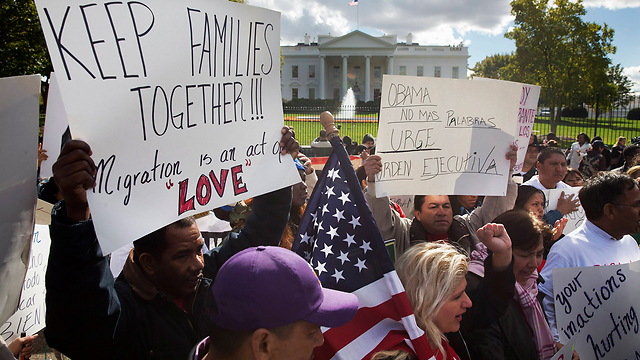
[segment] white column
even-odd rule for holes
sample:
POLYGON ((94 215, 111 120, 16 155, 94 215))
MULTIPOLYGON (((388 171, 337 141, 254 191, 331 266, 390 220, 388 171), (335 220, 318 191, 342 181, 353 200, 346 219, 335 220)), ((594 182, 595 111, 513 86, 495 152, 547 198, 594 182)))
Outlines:
POLYGON ((321 54, 320 59, 320 65, 319 72, 320 82, 320 86, 319 91, 320 99, 326 99, 325 88, 325 56, 321 54))
POLYGON ((388 61, 387 74, 391 75, 392 73, 393 75, 393 56, 388 56, 388 61))
POLYGON ((346 93, 348 84, 347 81, 347 63, 348 55, 342 55, 342 82, 341 97, 344 97, 346 93))
POLYGON ((366 54, 365 59, 365 101, 371 101, 370 77, 370 64, 371 56, 366 54))

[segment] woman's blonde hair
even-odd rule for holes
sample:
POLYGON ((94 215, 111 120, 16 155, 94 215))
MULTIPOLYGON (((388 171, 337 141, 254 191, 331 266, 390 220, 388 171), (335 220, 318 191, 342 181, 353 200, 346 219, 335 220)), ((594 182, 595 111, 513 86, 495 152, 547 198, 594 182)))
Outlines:
POLYGON ((396 271, 404 287, 415 315, 418 326, 424 331, 432 347, 437 347, 446 359, 446 354, 442 345, 442 340, 446 340, 444 335, 434 322, 436 316, 445 302, 449 300, 466 275, 468 268, 466 256, 457 251, 453 246, 443 242, 425 242, 412 246, 396 262, 396 271))

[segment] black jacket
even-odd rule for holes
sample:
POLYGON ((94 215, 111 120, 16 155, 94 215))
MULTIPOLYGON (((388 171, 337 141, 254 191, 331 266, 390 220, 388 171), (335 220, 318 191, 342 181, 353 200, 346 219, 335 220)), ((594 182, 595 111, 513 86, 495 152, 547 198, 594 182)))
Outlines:
POLYGON ((203 277, 192 299, 183 304, 188 311, 183 311, 162 293, 149 286, 145 277, 136 276, 136 268, 128 268, 114 281, 107 259, 102 254, 91 220, 75 223, 68 221, 63 201, 57 204, 52 214, 51 235, 51 247, 46 277, 46 303, 47 307, 45 335, 49 344, 74 360, 85 359, 185 359, 191 348, 208 335, 204 314, 204 300, 210 285, 223 263, 234 254, 246 248, 261 245, 278 245, 285 227, 291 203, 291 188, 286 188, 254 198, 252 215, 248 217, 244 229, 238 234, 232 234, 223 245, 205 254, 203 277))

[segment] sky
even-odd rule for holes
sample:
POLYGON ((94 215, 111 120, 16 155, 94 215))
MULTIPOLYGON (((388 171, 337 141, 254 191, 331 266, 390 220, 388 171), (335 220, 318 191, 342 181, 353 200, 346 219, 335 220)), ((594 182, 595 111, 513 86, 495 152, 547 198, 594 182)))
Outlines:
MULTIPOLYGON (((504 37, 504 33, 514 26, 513 17, 510 13, 510 0, 367 0, 359 0, 359 6, 348 6, 350 0, 306 0, 302 1, 280 0, 246 0, 247 4, 263 7, 281 12, 281 45, 292 45, 303 41, 305 33, 316 39, 318 35, 341 36, 357 29, 374 36, 389 34, 397 35, 398 42, 404 42, 407 34, 412 33, 414 42, 424 45, 456 45, 462 43, 469 48, 468 66, 472 67, 487 56, 499 53, 509 53, 515 50, 515 42, 504 37)), ((587 11, 584 20, 601 24, 606 23, 615 30, 614 44, 617 48, 616 54, 610 55, 613 64, 620 64, 625 70, 625 74, 635 82, 634 91, 640 93, 640 29, 637 24, 640 17, 640 0, 583 0, 587 11)))

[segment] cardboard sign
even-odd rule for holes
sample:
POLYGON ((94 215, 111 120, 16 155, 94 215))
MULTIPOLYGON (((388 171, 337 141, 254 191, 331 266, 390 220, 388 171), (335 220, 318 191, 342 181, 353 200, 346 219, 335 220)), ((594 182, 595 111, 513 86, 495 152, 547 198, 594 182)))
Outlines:
POLYGON ((527 97, 540 92, 536 86, 500 81, 472 81, 424 77, 390 76, 385 75, 383 79, 382 99, 376 153, 382 157, 383 169, 376 177, 376 196, 425 194, 430 195, 444 194, 465 195, 505 195, 509 173, 509 161, 505 159, 505 155, 518 136, 529 138, 530 130, 517 127, 518 119, 529 122, 533 114, 528 108, 537 106, 537 99, 527 97))
POLYGON ((283 123, 279 71, 280 13, 227 1, 195 0, 184 1, 162 0, 123 3, 106 1, 92 4, 75 0, 38 0, 36 4, 58 82, 73 138, 87 141, 92 148, 94 160, 98 168, 95 188, 88 196, 97 236, 105 254, 180 218, 297 183, 300 179, 290 156, 281 156, 279 144, 283 123))
POLYGON ((26 276, 22 287, 22 291, 16 312, 5 322, 0 329, 0 335, 7 343, 24 332, 28 335, 32 335, 42 330, 45 326, 45 316, 46 312, 45 301, 46 292, 45 283, 45 277, 49 254, 50 244, 49 227, 45 225, 36 225, 32 241, 31 252, 29 258, 29 263, 26 276))
MULTIPOLYGON (((545 207, 546 211, 555 210, 557 207, 558 200, 563 191, 566 199, 570 194, 575 194, 574 198, 577 198, 581 187, 570 187, 572 188, 558 189, 552 189, 544 191, 547 203, 545 207)), ((568 234, 580 226, 586 218, 583 207, 579 206, 578 210, 563 216, 568 219, 568 221, 563 231, 563 234, 568 234)))
POLYGON ((27 258, 34 225, 34 211, 36 203, 36 181, 38 138, 38 123, 40 80, 40 75, 0 78, 0 204, 3 204, 0 211, 0 290, 0 322, 4 321, 15 311, 20 295, 20 289, 26 270, 27 258))
POLYGON ((640 354, 640 303, 636 292, 640 286, 640 261, 621 265, 600 266, 573 268, 553 268, 553 280, 555 309, 558 332, 561 342, 566 344, 570 339, 575 339, 575 349, 582 360, 621 359, 636 359, 640 354))
POLYGON ((67 132, 69 127, 58 84, 57 76, 52 71, 50 78, 48 97, 43 139, 43 149, 47 151, 48 159, 41 162, 40 177, 47 178, 53 176, 52 166, 59 156, 63 140, 71 135, 67 132))

